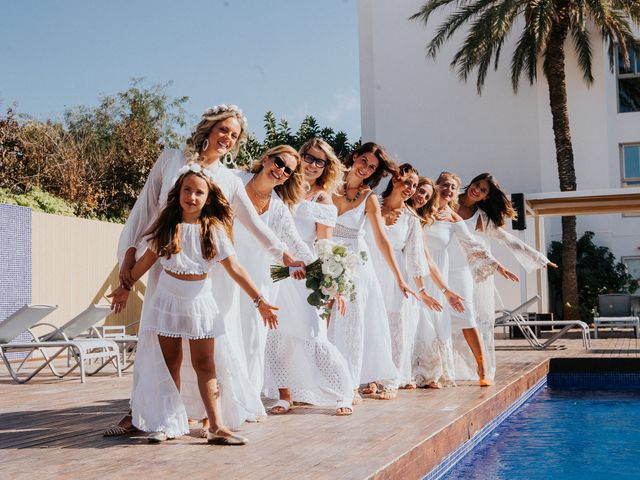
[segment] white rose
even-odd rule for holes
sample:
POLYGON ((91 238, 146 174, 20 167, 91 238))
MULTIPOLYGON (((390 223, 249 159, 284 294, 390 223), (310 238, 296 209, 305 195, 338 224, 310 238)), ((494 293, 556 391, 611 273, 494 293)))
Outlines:
POLYGON ((342 266, 337 262, 330 258, 330 259, 325 262, 323 262, 322 267, 322 273, 326 275, 330 275, 332 277, 336 277, 340 275, 344 270, 342 266))

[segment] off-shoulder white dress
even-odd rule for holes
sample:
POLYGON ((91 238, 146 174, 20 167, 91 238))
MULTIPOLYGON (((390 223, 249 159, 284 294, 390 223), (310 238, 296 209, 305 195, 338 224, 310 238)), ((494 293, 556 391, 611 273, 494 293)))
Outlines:
MULTIPOLYGON (((305 287, 305 281, 290 279, 281 280, 276 303, 282 309, 278 312, 279 324, 277 329, 269 330, 267 337, 265 371, 265 386, 269 397, 278 399, 280 388, 288 388, 294 401, 335 408, 347 407, 351 406, 353 396, 352 381, 346 361, 336 347, 328 341, 326 322, 321 318, 318 310, 307 302, 307 298, 311 291, 305 287)), ((316 224, 334 228, 337 215, 335 206, 318 203, 315 197, 309 201, 305 200, 294 207, 293 216, 298 231, 310 250, 315 251, 316 224)))

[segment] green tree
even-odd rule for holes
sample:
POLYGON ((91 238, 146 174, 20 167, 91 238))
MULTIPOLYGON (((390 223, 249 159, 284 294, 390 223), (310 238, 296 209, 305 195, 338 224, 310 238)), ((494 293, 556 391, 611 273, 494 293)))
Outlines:
MULTIPOLYGON (((565 42, 570 36, 578 57, 578 65, 588 86, 594 81, 592 70, 592 46, 590 28, 596 27, 600 39, 608 44, 610 67, 614 67, 614 51, 617 44, 625 65, 629 66, 629 49, 637 47, 629 19, 636 25, 640 25, 640 3, 636 0, 428 0, 411 19, 418 19, 426 24, 435 10, 453 6, 453 12, 446 17, 427 46, 427 55, 435 59, 442 45, 463 28, 468 28, 465 39, 452 59, 451 66, 464 82, 477 69, 476 87, 480 95, 490 67, 497 69, 506 38, 513 30, 520 29, 519 37, 511 59, 511 79, 513 88, 516 93, 520 79, 524 74, 532 85, 537 79, 538 61, 542 62, 543 70, 549 89, 549 104, 551 110, 560 188, 561 191, 574 191, 577 187, 573 151, 568 113, 565 74, 565 42)), ((564 318, 577 318, 578 287, 576 272, 576 216, 562 217, 563 262, 564 266, 562 287, 565 309, 564 318)))
POLYGON ((295 133, 285 118, 278 121, 273 113, 270 111, 265 114, 264 121, 265 138, 261 143, 253 133, 249 134, 246 142, 234 164, 238 166, 247 165, 252 160, 259 157, 265 150, 281 144, 286 144, 298 149, 307 141, 315 137, 321 138, 330 144, 339 158, 343 158, 353 151, 361 142, 350 143, 347 134, 341 131, 336 133, 331 127, 321 127, 313 116, 308 115, 304 119, 295 133))
MULTIPOLYGON (((608 247, 595 245, 593 241, 594 233, 587 230, 577 242, 577 272, 579 289, 578 294, 579 301, 578 306, 581 319, 589 320, 593 318, 593 311, 597 304, 597 295, 607 293, 634 293, 639 287, 638 281, 629 274, 625 265, 621 262, 616 262, 615 257, 608 247)), ((550 260, 558 264, 558 269, 548 269, 548 275, 552 308, 556 315, 561 314, 563 310, 562 282, 563 258, 563 246, 561 242, 554 241, 551 245, 548 256, 550 260)))

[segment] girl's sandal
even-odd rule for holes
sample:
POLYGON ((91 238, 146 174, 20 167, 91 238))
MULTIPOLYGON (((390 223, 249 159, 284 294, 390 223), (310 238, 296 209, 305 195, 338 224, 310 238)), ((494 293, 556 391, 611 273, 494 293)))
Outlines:
POLYGON ((289 412, 291 408, 291 404, 288 400, 279 399, 270 410, 271 415, 272 414, 277 415, 285 414, 289 412))

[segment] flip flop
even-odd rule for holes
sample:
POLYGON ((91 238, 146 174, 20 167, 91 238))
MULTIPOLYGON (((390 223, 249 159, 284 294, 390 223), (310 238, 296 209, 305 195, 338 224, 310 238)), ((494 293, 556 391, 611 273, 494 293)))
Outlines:
POLYGON ((278 415, 285 414, 289 412, 291 408, 291 404, 290 402, 286 400, 280 399, 274 404, 270 410, 270 413, 274 415, 278 415), (274 409, 279 408, 277 407, 282 408, 282 411, 274 411, 274 409))

